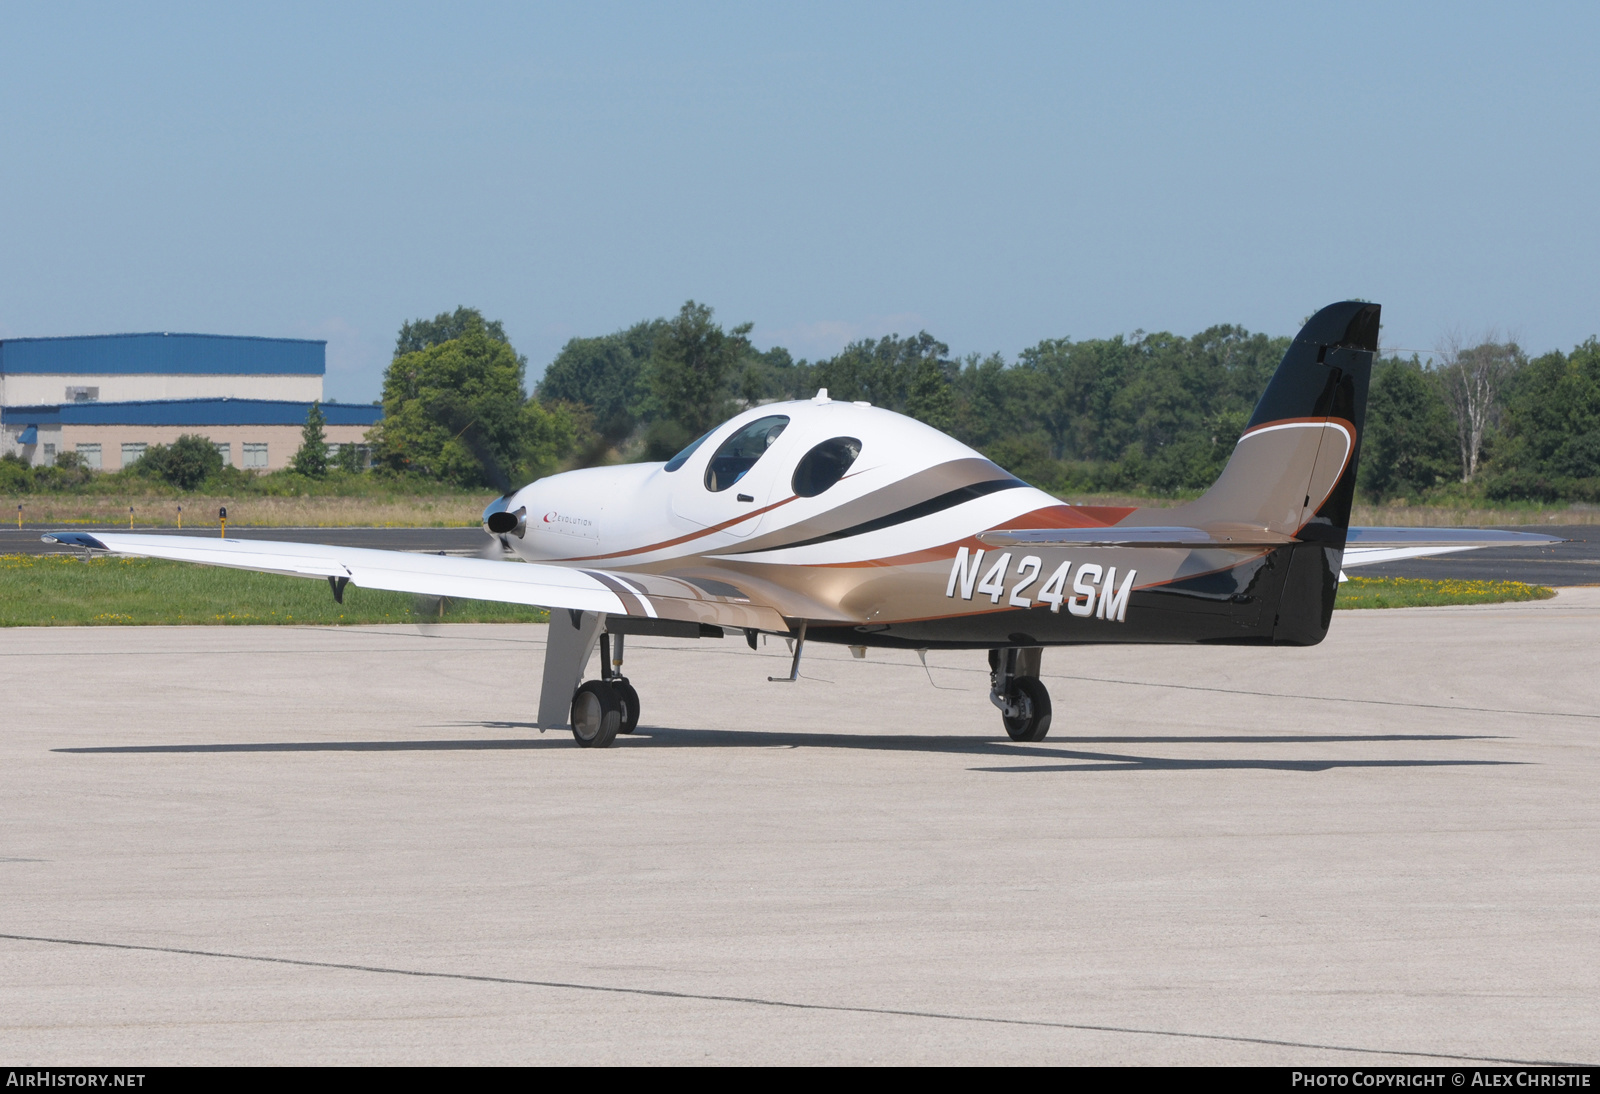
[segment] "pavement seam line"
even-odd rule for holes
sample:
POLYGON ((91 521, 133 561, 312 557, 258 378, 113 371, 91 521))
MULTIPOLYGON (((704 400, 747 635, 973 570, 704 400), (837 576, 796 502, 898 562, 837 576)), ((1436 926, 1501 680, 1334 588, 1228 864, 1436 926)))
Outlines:
POLYGON ((1430 709, 1472 713, 1482 713, 1600 720, 1600 714, 1491 708, 1445 704, 1366 699, 1342 696, 1321 696, 1263 692, 1250 690, 1159 682, 1042 673, 1041 678, 1196 691, 1225 694, 1312 701, 1400 707, 1410 709, 1430 709))
POLYGON ((85 947, 173 954, 268 964, 437 979, 594 992, 599 993, 739 1004, 785 1009, 905 1017, 984 1024, 1126 1034, 1298 1048, 1351 1053, 1528 1066, 1565 1067, 1593 1066, 1568 1062, 1473 1056, 1430 1052, 1353 1047, 1255 1037, 984 1016, 891 1008, 813 1003, 740 996, 431 971, 200 950, 184 948, 0 933, 0 939, 85 947))

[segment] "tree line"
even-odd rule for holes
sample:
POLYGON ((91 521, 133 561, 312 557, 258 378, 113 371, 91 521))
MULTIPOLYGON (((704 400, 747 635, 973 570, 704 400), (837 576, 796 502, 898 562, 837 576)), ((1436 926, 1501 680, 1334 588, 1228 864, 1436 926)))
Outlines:
MULTIPOLYGON (((1009 361, 997 354, 958 357, 927 331, 857 341, 822 361, 797 360, 781 346, 761 351, 749 342, 750 324, 724 329, 710 307, 690 300, 672 317, 646 320, 610 334, 571 339, 551 363, 531 396, 524 393, 526 360, 513 351, 501 326, 466 308, 404 326, 384 385, 385 420, 373 437, 379 467, 445 478, 466 485, 488 482, 484 456, 526 480, 560 468, 613 460, 661 460, 738 410, 776 400, 809 397, 822 387, 835 399, 862 400, 916 417, 966 442, 1022 478, 1055 492, 1183 493, 1205 489, 1215 480, 1290 341, 1225 324, 1188 337, 1162 332, 1083 340, 1045 339, 1009 361)), ((1472 498, 1551 501, 1600 501, 1600 343, 1592 338, 1568 353, 1554 351, 1530 360, 1517 344, 1489 337, 1471 345, 1452 339, 1431 358, 1379 356, 1373 374, 1359 486, 1373 500, 1472 498)))
POLYGON ((1437 358, 1382 359, 1375 368, 1369 402, 1367 435, 1362 455, 1361 486, 1377 498, 1423 498, 1454 495, 1481 496, 1496 500, 1600 502, 1600 342, 1593 336, 1568 353, 1552 351, 1530 360, 1518 344, 1489 338, 1469 347, 1456 338, 1444 343, 1437 358))
MULTIPOLYGON (((928 331, 855 341, 825 360, 797 360, 781 346, 761 351, 750 342, 750 323, 724 329, 709 306, 689 300, 674 316, 645 320, 609 334, 569 340, 529 393, 526 358, 515 351, 501 324, 465 307, 403 324, 383 384, 384 419, 369 435, 373 472, 381 476, 501 490, 565 468, 611 461, 662 460, 737 411, 769 401, 809 397, 825 387, 836 400, 862 400, 910 415, 951 434, 1030 482, 1059 493, 1120 492, 1174 494, 1204 490, 1219 473, 1290 340, 1220 324, 1189 337, 1159 331, 1091 340, 1045 339, 1008 361, 997 354, 958 357, 928 331)), ((1360 475, 1362 493, 1375 500, 1600 501, 1600 340, 1530 359, 1517 343, 1486 337, 1474 344, 1451 339, 1432 358, 1380 356, 1374 367, 1360 475)), ((147 454, 134 473, 186 486, 226 472, 199 437, 147 454)), ((329 461, 315 410, 292 473, 303 478, 357 474, 361 466, 353 447, 329 461)), ((89 473, 66 467, 33 471, 65 478, 89 473)))

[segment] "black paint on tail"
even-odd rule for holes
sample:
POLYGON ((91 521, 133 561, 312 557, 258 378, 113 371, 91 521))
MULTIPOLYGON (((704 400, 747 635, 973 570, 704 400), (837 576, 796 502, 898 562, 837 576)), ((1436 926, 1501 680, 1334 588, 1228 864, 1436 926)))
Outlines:
POLYGON ((1324 502, 1297 535, 1303 543, 1274 552, 1273 564, 1286 570, 1271 633, 1274 644, 1310 645, 1323 640, 1331 620, 1356 483, 1371 370, 1378 343, 1380 305, 1350 300, 1325 307, 1310 319, 1292 343, 1253 413, 1249 426, 1296 418, 1339 419, 1353 427, 1352 449, 1342 475, 1324 502))

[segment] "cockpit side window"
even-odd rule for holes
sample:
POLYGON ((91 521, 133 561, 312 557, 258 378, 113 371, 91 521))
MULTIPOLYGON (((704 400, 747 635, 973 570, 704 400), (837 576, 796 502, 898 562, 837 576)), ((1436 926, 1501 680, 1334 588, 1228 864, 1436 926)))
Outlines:
POLYGON ((814 447, 801 458, 793 475, 792 486, 794 493, 801 497, 814 497, 827 490, 841 479, 860 454, 861 440, 850 437, 837 437, 822 442, 814 447))
POLYGON ((678 470, 693 454, 710 435, 712 431, 708 431, 685 447, 665 463, 663 470, 667 472, 672 472, 678 470))
POLYGON ((784 430, 790 421, 789 417, 780 415, 761 418, 739 430, 720 446, 709 462, 705 477, 705 487, 712 492, 720 492, 734 485, 749 471, 784 430))

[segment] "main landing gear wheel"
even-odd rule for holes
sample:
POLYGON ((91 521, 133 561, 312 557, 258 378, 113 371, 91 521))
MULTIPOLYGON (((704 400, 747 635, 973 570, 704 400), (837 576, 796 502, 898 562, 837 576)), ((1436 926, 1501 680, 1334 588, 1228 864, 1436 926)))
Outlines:
POLYGON ((1038 742, 1045 739, 1050 725, 1052 712, 1050 697, 1046 688, 1037 678, 1023 677, 1014 680, 1007 696, 1008 702, 1017 712, 1015 716, 1003 714, 1003 721, 1010 738, 1018 742, 1038 742))
POLYGON ((640 713, 640 702, 638 694, 631 684, 625 680, 614 680, 613 685, 622 704, 623 713, 618 732, 622 734, 632 734, 637 727, 640 713))
POLYGON ((616 687, 607 681, 592 680, 582 684, 574 695, 571 708, 571 725, 575 739, 581 747, 598 748, 609 747, 622 726, 624 717, 623 702, 616 687))

